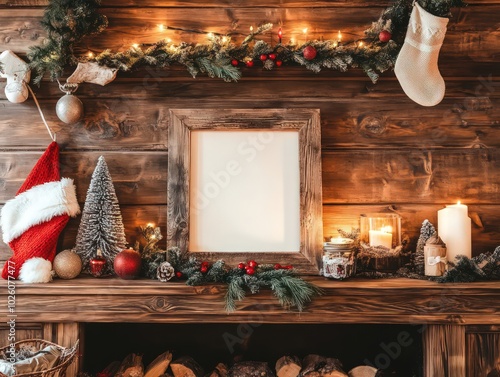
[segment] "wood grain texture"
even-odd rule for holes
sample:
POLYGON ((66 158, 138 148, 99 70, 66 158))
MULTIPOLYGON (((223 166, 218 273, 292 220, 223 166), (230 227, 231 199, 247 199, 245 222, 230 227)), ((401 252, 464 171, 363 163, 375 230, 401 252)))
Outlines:
MULTIPOLYGON (((43 327, 42 323, 31 323, 27 322, 25 323, 21 322, 21 323, 16 322, 15 331, 15 341, 19 341, 27 339, 36 339, 43 338, 43 327)), ((0 347, 4 347, 8 346, 12 342, 9 342, 9 335, 12 335, 10 326, 9 326, 8 322, 0 324, 0 347)), ((7 303, 7 297, 3 302, 7 303)), ((5 316, 6 319, 11 319, 5 315, 5 316)))
POLYGON ((498 331, 484 332, 485 331, 477 332, 471 332, 467 329, 466 339, 467 353, 469 357, 467 365, 467 376, 487 376, 491 371, 495 370, 500 371, 500 334, 498 331))
POLYGON ((500 153, 498 149, 457 149, 435 150, 422 148, 403 151, 395 150, 372 151, 368 150, 323 152, 323 182, 324 188, 323 197, 324 203, 404 203, 409 201, 413 203, 456 203, 459 199, 466 203, 480 204, 485 203, 498 203, 500 199, 500 176, 496 173, 500 168, 500 153))
POLYGON ((270 291, 264 291, 256 295, 250 295, 238 305, 238 311, 228 314, 224 311, 223 298, 226 289, 220 285, 211 285, 195 287, 186 286, 182 282, 165 284, 157 281, 145 280, 128 281, 117 279, 80 278, 68 281, 56 280, 49 284, 32 285, 19 283, 17 287, 17 306, 19 322, 23 318, 43 322, 121 322, 178 323, 212 322, 216 323, 235 322, 251 323, 256 321, 260 323, 403 323, 451 324, 461 325, 481 323, 500 325, 500 319, 496 314, 500 308, 500 288, 497 283, 443 284, 405 279, 375 280, 352 279, 344 282, 330 281, 318 277, 310 280, 325 290, 324 295, 313 300, 302 314, 283 311, 270 291))
POLYGON ((465 336, 465 327, 449 325, 442 326, 428 325, 425 329, 423 333, 424 361, 424 377, 466 377, 466 365, 465 336))
MULTIPOLYGON (((109 167, 111 175, 120 204, 151 204, 166 203, 167 153, 141 152, 129 151, 125 153, 100 151, 101 152, 62 152, 60 156, 60 166, 61 176, 75 179, 77 190, 77 197, 81 203, 85 201, 86 194, 93 170, 100 155, 104 156, 109 167)), ((43 152, 28 152, 16 151, 8 153, 0 153, 0 204, 13 197, 43 152)))
MULTIPOLYGON (((321 150, 319 115, 318 110, 298 109, 273 109, 259 110, 223 109, 202 111, 186 109, 187 110, 171 110, 168 144, 169 148, 168 159, 168 203, 175 204, 168 207, 167 226, 167 246, 176 246, 184 250, 189 250, 189 215, 190 207, 189 200, 191 157, 190 132, 196 130, 232 130, 267 129, 275 131, 286 130, 297 130, 299 135, 300 215, 300 253, 283 253, 300 272, 318 273, 322 249, 321 150)), ((249 253, 224 253, 225 262, 235 263, 253 256, 249 253)), ((276 253, 258 252, 258 259, 263 263, 276 263, 276 253)), ((199 251, 198 255, 205 260, 218 259, 219 255, 213 252, 203 253, 199 251)))

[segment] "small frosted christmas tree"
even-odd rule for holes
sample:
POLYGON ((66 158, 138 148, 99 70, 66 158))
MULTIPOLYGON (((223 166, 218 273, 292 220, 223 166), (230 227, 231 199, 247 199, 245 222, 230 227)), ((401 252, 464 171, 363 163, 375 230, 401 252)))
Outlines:
POLYGON ((430 221, 426 219, 422 224, 419 238, 417 243, 416 252, 414 258, 414 264, 416 273, 421 274, 419 275, 424 275, 425 266, 424 249, 426 242, 430 237, 436 233, 436 229, 430 221))
POLYGON ((126 241, 123 223, 118 200, 115 191, 114 186, 107 165, 103 156, 100 156, 96 167, 93 172, 84 207, 76 241, 75 251, 81 258, 84 264, 84 268, 87 269, 89 264, 89 260, 97 255, 97 249, 101 250, 103 256, 107 259, 109 268, 112 269, 113 261, 115 256, 126 247, 126 241))

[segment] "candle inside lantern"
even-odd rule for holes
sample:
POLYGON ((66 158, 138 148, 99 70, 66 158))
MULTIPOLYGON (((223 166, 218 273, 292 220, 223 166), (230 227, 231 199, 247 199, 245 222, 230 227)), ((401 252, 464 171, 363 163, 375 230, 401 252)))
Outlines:
POLYGON ((369 230, 369 243, 371 247, 382 246, 392 250, 392 226, 386 226, 379 230, 369 230))
POLYGON ((439 236, 447 246, 447 260, 453 262, 458 255, 464 255, 470 258, 472 254, 471 251, 471 220, 468 216, 468 207, 459 201, 456 205, 449 205, 445 208, 438 211, 438 234, 439 236))

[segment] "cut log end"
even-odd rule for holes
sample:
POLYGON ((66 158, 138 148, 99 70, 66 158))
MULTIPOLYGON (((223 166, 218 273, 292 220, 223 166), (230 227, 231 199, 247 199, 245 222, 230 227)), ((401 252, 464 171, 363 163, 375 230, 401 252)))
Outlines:
POLYGON ((203 377, 203 370, 199 364, 192 358, 188 356, 184 356, 177 359, 170 364, 170 367, 174 376, 175 377, 203 377))
POLYGON ((378 371, 376 368, 369 366, 358 366, 349 371, 348 376, 351 377, 377 377, 378 375, 378 371))
POLYGON ((277 377, 298 377, 302 368, 301 363, 298 357, 294 356, 282 356, 276 363, 276 368, 275 366, 277 377))

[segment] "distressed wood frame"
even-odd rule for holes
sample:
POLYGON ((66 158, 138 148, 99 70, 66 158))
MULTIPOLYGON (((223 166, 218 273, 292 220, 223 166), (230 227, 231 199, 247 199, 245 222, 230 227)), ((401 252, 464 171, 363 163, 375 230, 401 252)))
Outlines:
POLYGON ((168 132, 167 244, 168 248, 176 246, 183 250, 188 250, 189 236, 189 203, 191 150, 190 133, 194 130, 271 130, 279 132, 281 130, 297 130, 299 134, 300 205, 300 252, 260 252, 256 253, 232 252, 219 253, 215 252, 197 252, 202 260, 215 260, 223 258, 228 264, 233 265, 253 258, 262 263, 281 263, 292 264, 299 272, 307 274, 317 274, 321 263, 322 247, 322 193, 320 112, 316 109, 216 109, 210 110, 188 109, 172 109, 170 113, 170 121, 168 132))

